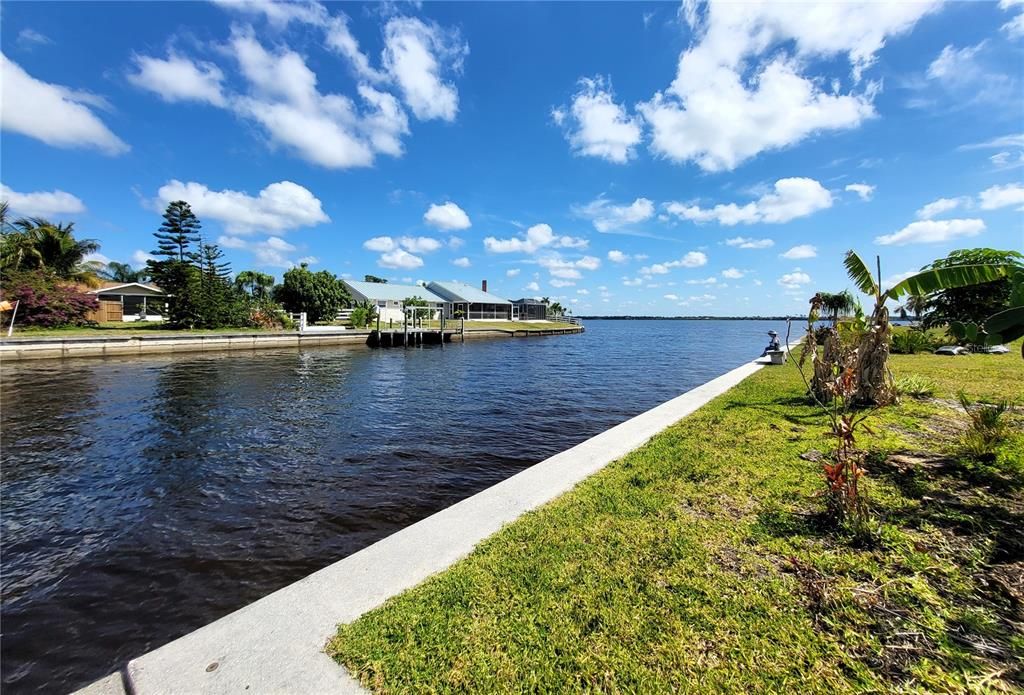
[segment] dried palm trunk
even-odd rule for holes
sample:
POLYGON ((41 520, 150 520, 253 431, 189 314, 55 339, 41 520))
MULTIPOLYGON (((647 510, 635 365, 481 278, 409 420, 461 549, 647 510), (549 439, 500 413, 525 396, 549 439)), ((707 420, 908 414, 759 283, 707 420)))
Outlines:
POLYGON ((857 352, 856 372, 858 381, 854 401, 860 404, 889 405, 897 401, 896 392, 891 373, 887 367, 891 334, 887 309, 883 306, 873 315, 872 328, 861 338, 857 352))
POLYGON ((836 374, 842 370, 845 361, 837 330, 831 327, 825 333, 822 352, 819 357, 815 351, 813 363, 813 373, 811 383, 811 388, 815 396, 823 403, 829 402, 833 399, 832 386, 836 374))

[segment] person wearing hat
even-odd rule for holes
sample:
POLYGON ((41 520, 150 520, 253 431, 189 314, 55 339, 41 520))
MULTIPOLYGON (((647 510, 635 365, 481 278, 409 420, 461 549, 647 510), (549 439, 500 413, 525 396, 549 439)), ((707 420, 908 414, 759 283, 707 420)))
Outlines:
POLYGON ((771 329, 768 333, 770 337, 770 341, 768 345, 762 353, 762 357, 766 356, 769 352, 778 351, 781 349, 780 343, 777 332, 771 329))

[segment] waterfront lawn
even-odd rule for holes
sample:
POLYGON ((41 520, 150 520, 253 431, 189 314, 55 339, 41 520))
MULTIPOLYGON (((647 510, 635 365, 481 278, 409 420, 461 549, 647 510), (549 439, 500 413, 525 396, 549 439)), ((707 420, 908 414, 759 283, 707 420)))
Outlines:
POLYGON ((872 504, 879 522, 875 541, 864 544, 830 529, 821 517, 819 465, 799 455, 831 448, 822 416, 806 402, 794 367, 768 367, 543 508, 530 513, 479 545, 467 559, 340 629, 326 650, 366 685, 380 692, 779 692, 923 691, 940 692, 1007 692, 1024 687, 1022 616, 1024 437, 1021 414, 995 460, 983 466, 965 462, 956 453, 965 418, 947 399, 963 388, 973 398, 1019 397, 1024 371, 1018 344, 1016 355, 893 356, 895 376, 914 374, 936 381, 938 399, 905 402, 877 413, 859 444, 873 450, 868 466, 872 504), (889 457, 898 452, 929 456, 918 459, 889 457))
MULTIPOLYGON (((544 330, 574 328, 574 324, 552 321, 541 322, 519 321, 474 321, 466 320, 465 325, 467 332, 489 330, 516 331, 540 331, 544 330)), ((458 330, 461 322, 457 319, 448 319, 445 324, 446 329, 458 330)), ((438 321, 423 321, 423 327, 436 328, 440 325, 438 321)), ((401 328, 400 323, 396 327, 401 328)))

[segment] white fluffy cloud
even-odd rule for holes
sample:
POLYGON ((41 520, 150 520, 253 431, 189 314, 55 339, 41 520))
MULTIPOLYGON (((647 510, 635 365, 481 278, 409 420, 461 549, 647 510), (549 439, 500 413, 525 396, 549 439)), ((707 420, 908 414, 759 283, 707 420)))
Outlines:
POLYGON ((625 163, 636 156, 636 146, 641 142, 641 122, 638 117, 628 115, 625 107, 616 102, 611 88, 602 77, 579 79, 579 91, 573 96, 572 105, 567 109, 555 109, 551 114, 557 125, 567 126, 565 135, 575 154, 601 158, 616 163, 625 163))
POLYGON ((1024 205, 1024 185, 1017 183, 993 186, 983 191, 979 195, 979 204, 982 209, 987 210, 991 210, 1014 205, 1024 205))
POLYGON ((630 257, 629 255, 619 250, 610 250, 607 254, 607 259, 615 263, 623 263, 628 261, 630 257))
POLYGON ((465 211, 455 203, 450 201, 439 205, 432 203, 423 217, 425 223, 442 230, 451 231, 468 229, 471 225, 471 221, 465 211))
POLYGON ((541 291, 537 282, 531 282, 525 285, 523 289, 528 291, 535 292, 541 291))
POLYGON ((468 46, 462 43, 456 32, 447 32, 437 25, 425 23, 419 19, 406 17, 395 17, 388 21, 385 30, 384 67, 397 83, 405 102, 419 120, 441 119, 447 121, 454 121, 458 110, 458 92, 454 84, 445 81, 442 74, 447 70, 459 72, 463 57, 468 51, 468 46))
POLYGON ((863 183, 853 183, 845 186, 845 191, 855 193, 864 201, 868 201, 872 199, 876 186, 863 183))
POLYGON ((749 3, 713 2, 701 13, 696 2, 687 4, 684 14, 698 38, 679 58, 676 77, 668 88, 637 108, 652 129, 652 151, 677 162, 692 161, 706 171, 730 170, 762 151, 784 148, 818 132, 853 128, 875 115, 872 99, 879 86, 871 82, 860 92, 823 89, 827 80, 801 74, 809 58, 828 58, 845 55, 852 66, 852 81, 859 84, 864 69, 871 65, 886 39, 906 32, 938 3, 878 3, 865 1, 836 3, 749 3))
POLYGON ((875 237, 875 243, 882 245, 895 245, 899 246, 911 244, 944 242, 959 238, 976 236, 986 229, 985 223, 979 219, 953 219, 949 220, 921 220, 913 222, 900 230, 891 234, 875 237))
POLYGON ((694 268, 706 265, 708 261, 706 254, 698 251, 691 251, 686 254, 680 259, 662 263, 658 263, 640 268, 640 273, 644 275, 660 275, 667 274, 671 269, 680 268, 694 268))
POLYGON ((729 279, 739 279, 743 277, 747 273, 734 267, 731 267, 722 271, 722 276, 729 279))
POLYGON ((552 277, 562 280, 577 280, 582 278, 581 270, 593 271, 600 267, 600 259, 592 256, 585 256, 573 261, 566 260, 556 256, 552 256, 539 259, 538 263, 549 271, 552 277))
POLYGON ((246 234, 258 231, 279 232, 329 222, 329 218, 323 211, 321 201, 306 188, 290 181, 282 181, 268 185, 255 196, 251 196, 244 192, 229 190, 213 191, 202 183, 171 180, 158 190, 156 204, 160 211, 171 201, 186 200, 200 219, 214 219, 222 223, 226 231, 232 234, 246 234))
POLYGON ((494 253, 521 253, 532 254, 545 247, 558 248, 584 248, 587 244, 586 240, 568 236, 556 236, 549 225, 541 223, 528 228, 523 236, 506 239, 500 239, 493 237, 484 238, 484 245, 487 251, 494 253))
POLYGON ((215 65, 211 63, 195 62, 186 57, 172 53, 165 59, 143 56, 134 56, 136 72, 129 73, 127 78, 132 84, 156 93, 166 102, 193 101, 205 102, 217 106, 226 106, 226 100, 222 92, 223 72, 215 65))
POLYGON ((442 244, 439 240, 429 237, 418 236, 420 237, 403 236, 398 239, 398 244, 403 248, 413 253, 427 253, 435 251, 441 248, 442 244))
POLYGON ((778 284, 789 290, 799 290, 802 286, 811 283, 811 278, 807 273, 796 270, 793 272, 785 274, 778 279, 778 284))
POLYGON ((393 238, 389 236, 379 236, 366 240, 363 244, 364 249, 376 252, 385 252, 393 250, 397 245, 393 238))
POLYGON ((627 226, 640 223, 650 219, 654 214, 655 209, 652 201, 646 198, 636 198, 630 205, 614 205, 602 196, 585 205, 572 207, 574 214, 592 221, 594 226, 599 232, 606 233, 627 226))
POLYGON ((389 252, 382 254, 378 260, 378 265, 385 268, 400 269, 413 269, 423 266, 424 262, 421 258, 412 254, 401 248, 397 248, 389 252))
POLYGON ((961 197, 956 198, 940 198, 932 202, 925 205, 916 212, 916 216, 920 219, 930 219, 955 209, 963 205, 967 205, 971 202, 969 198, 961 197))
POLYGON ((358 85, 357 91, 362 101, 362 110, 346 95, 321 93, 317 87, 317 77, 299 54, 286 48, 280 48, 274 52, 267 51, 250 31, 236 30, 230 42, 230 49, 249 85, 249 94, 233 98, 230 103, 237 114, 260 124, 274 141, 290 149, 305 160, 329 168, 345 168, 371 165, 377 152, 399 157, 402 153, 401 137, 409 132, 407 118, 395 97, 365 84, 358 85))
POLYGON ((48 218, 63 215, 79 214, 85 211, 85 205, 79 198, 71 194, 60 190, 23 193, 15 191, 7 186, 0 183, 0 200, 8 202, 11 212, 21 216, 48 218))
POLYGON ((1009 37, 1013 39, 1024 38, 1024 3, 1020 0, 1000 0, 999 7, 1004 10, 1011 10, 1019 7, 1023 11, 1001 26, 1001 30, 1009 37))
POLYGON ((82 91, 76 91, 64 86, 45 82, 32 77, 19 66, 0 52, 0 124, 4 130, 15 132, 34 138, 54 147, 67 148, 95 148, 109 155, 117 155, 129 151, 129 146, 108 129, 89 107, 108 108, 106 101, 101 97, 82 91))
POLYGON ((713 221, 725 226, 733 226, 737 224, 782 223, 812 214, 817 211, 831 207, 833 201, 831 193, 815 179, 797 177, 782 179, 775 182, 773 192, 764 194, 757 200, 741 206, 734 203, 716 205, 712 208, 702 208, 698 205, 673 202, 666 204, 665 209, 668 213, 682 219, 700 223, 713 221))
POLYGON ((793 260, 800 259, 812 258, 817 256, 817 250, 815 246, 808 244, 803 244, 801 245, 794 246, 780 255, 781 257, 793 260))
POLYGON ((404 153, 403 137, 410 133, 406 105, 419 120, 454 120, 458 109, 458 91, 446 76, 459 73, 468 48, 456 32, 413 18, 391 15, 383 29, 384 41, 380 68, 375 68, 348 29, 348 17, 338 10, 333 14, 318 2, 280 3, 243 1, 218 3, 228 10, 264 17, 278 30, 294 21, 322 30, 325 47, 347 59, 358 80, 353 94, 325 93, 317 87, 318 79, 301 55, 282 43, 267 51, 251 26, 236 26, 222 53, 233 57, 248 87, 241 94, 223 92, 224 73, 220 67, 174 54, 165 59, 143 56, 136 57, 136 70, 128 79, 170 101, 200 101, 231 110, 236 115, 260 125, 273 145, 283 146, 305 160, 331 169, 371 166, 378 154, 399 157, 404 153))
POLYGON ((288 257, 289 253, 295 251, 296 247, 280 237, 272 236, 260 241, 253 240, 231 235, 222 235, 217 240, 219 245, 224 248, 246 250, 253 254, 258 265, 265 267, 284 268, 291 268, 296 264, 288 257))
MULTIPOLYGON (((363 244, 363 248, 370 251, 382 253, 389 252, 400 249, 413 253, 429 253, 440 249, 443 245, 439 240, 428 237, 418 237, 404 236, 396 238, 389 236, 378 236, 366 240, 363 244)), ((394 266, 398 268, 407 266, 394 266)))
POLYGON ((467 257, 461 257, 452 260, 452 264, 458 267, 467 268, 471 266, 471 260, 467 257))
POLYGON ((139 265, 145 265, 150 260, 155 260, 155 257, 148 253, 140 249, 134 251, 131 257, 134 264, 139 265))
POLYGON ((744 249, 760 249, 772 247, 774 243, 773 239, 765 238, 759 239, 743 237, 734 237, 726 240, 725 244, 729 246, 744 249))

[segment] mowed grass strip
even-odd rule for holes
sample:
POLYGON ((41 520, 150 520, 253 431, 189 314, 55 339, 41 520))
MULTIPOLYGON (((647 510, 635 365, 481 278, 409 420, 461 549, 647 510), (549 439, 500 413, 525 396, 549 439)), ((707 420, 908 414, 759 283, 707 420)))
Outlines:
MULTIPOLYGON (((877 541, 865 547, 824 527, 819 516, 820 464, 799 458, 805 452, 830 450, 823 417, 805 401, 799 375, 789 366, 765 369, 546 506, 524 516, 478 546, 471 556, 350 624, 341 626, 327 652, 377 692, 663 692, 892 691, 996 691, 1021 687, 1024 639, 1013 631, 1011 600, 990 592, 980 571, 1009 550, 1024 518, 1019 486, 1024 438, 1018 425, 989 467, 993 476, 956 488, 973 497, 954 511, 934 508, 929 499, 970 476, 960 467, 905 479, 878 464, 870 489, 880 522, 877 541)), ((896 375, 913 372, 935 380, 945 398, 963 388, 975 399, 1015 395, 1024 378, 1024 362, 1012 355, 954 358, 915 356, 892 358, 896 375)), ((909 401, 879 413, 861 443, 879 452, 904 451, 920 438, 940 452, 955 452, 955 436, 932 432, 931 423, 958 415, 940 401, 909 401)))

